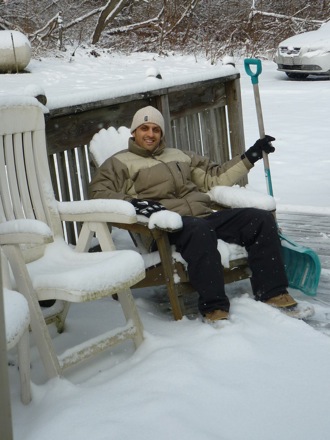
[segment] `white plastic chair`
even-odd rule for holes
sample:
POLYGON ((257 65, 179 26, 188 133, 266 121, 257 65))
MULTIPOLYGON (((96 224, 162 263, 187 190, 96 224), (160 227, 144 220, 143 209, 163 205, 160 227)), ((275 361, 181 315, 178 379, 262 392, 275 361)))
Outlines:
POLYGON ((48 376, 53 377, 61 374, 67 368, 111 346, 129 339, 133 340, 136 347, 143 341, 143 328, 129 288, 145 277, 143 258, 136 252, 131 250, 116 252, 107 223, 112 222, 135 223, 136 219, 134 208, 128 202, 107 200, 68 202, 59 202, 55 200, 49 171, 45 135, 45 124, 42 106, 33 98, 0 98, 0 221, 0 244, 10 264, 15 282, 15 289, 22 293, 28 301, 31 319, 31 328, 48 376), (104 334, 69 349, 62 355, 57 356, 39 304, 41 300, 54 299, 66 302, 86 302, 113 295, 117 294, 121 305, 126 323, 120 327, 111 328, 104 334), (61 221, 76 221, 83 222, 81 233, 75 250, 64 242, 61 221), (90 243, 94 234, 108 244, 104 252, 96 254, 82 252, 90 248, 90 243))

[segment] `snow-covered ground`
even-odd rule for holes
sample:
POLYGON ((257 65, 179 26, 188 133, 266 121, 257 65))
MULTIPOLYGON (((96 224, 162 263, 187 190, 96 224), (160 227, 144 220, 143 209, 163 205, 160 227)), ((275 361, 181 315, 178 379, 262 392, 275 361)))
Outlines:
MULTIPOLYGON (((9 367, 15 440, 76 440, 89 437, 98 440, 138 440, 179 438, 183 440, 256 440, 327 439, 330 431, 328 412, 330 401, 330 332, 326 325, 318 331, 302 321, 292 319, 251 298, 249 283, 245 281, 227 287, 232 306, 230 320, 213 327, 202 322, 200 318, 174 322, 169 311, 165 289, 145 289, 134 292, 145 330, 145 343, 135 352, 129 343, 69 372, 65 377, 46 382, 40 359, 32 341, 32 359, 33 401, 26 407, 22 405, 19 398, 18 372, 15 366, 9 367)), ((330 179, 329 175, 330 151, 328 145, 329 81, 320 79, 297 82, 288 80, 284 74, 276 72, 276 65, 269 61, 263 63, 263 72, 260 78, 260 88, 266 132, 276 137, 276 151, 270 158, 274 190, 279 209, 298 209, 317 212, 329 212, 330 179)), ((29 64, 30 74, 0 75, 0 100, 10 91, 15 93, 44 88, 50 107, 91 97, 109 96, 115 87, 127 90, 134 86, 152 85, 153 79, 146 79, 146 71, 152 67, 158 68, 166 82, 183 75, 187 78, 213 75, 221 66, 211 66, 204 60, 177 56, 160 58, 152 54, 119 55, 87 57, 78 50, 73 58, 34 60, 29 64)), ((65 333, 59 336, 52 328, 56 348, 61 351, 87 334, 97 334, 107 326, 109 312, 113 322, 120 322, 117 302, 107 299, 99 302, 71 306, 65 333)), ((249 147, 258 137, 258 133, 251 82, 242 69, 242 60, 237 61, 241 76, 246 143, 249 147)), ((258 164, 250 173, 250 185, 255 190, 266 191, 262 164, 258 164)), ((315 301, 316 319, 325 320, 330 316, 330 308, 315 301)), ((308 299, 301 294, 293 292, 302 302, 308 299)), ((15 354, 10 352, 10 359, 15 362, 15 354)), ((325 231, 325 240, 329 238, 329 231, 325 231)))

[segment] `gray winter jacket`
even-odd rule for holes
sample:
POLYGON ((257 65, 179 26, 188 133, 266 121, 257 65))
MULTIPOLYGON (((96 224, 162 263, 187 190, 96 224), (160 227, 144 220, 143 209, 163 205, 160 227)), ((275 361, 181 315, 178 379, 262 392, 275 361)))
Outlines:
POLYGON ((245 176, 253 166, 246 158, 242 160, 239 156, 233 158, 222 165, 218 165, 207 158, 188 151, 183 151, 173 148, 166 148, 164 142, 152 153, 136 144, 133 138, 130 138, 128 149, 119 152, 105 161, 97 171, 90 184, 90 198, 100 198, 130 200, 134 198, 155 200, 161 203, 168 209, 187 216, 205 216, 211 213, 210 202, 210 197, 206 194, 212 187, 217 185, 232 186, 245 176))

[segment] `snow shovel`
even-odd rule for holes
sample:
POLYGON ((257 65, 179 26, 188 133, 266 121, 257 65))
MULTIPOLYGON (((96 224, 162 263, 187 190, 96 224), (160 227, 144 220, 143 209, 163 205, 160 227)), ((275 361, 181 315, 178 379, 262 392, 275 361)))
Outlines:
MULTIPOLYGON (((290 287, 296 289, 301 290, 305 295, 314 296, 317 294, 317 289, 320 277, 321 269, 320 260, 318 256, 312 249, 299 245, 283 235, 279 228, 279 235, 281 242, 282 255, 290 287)), ((257 59, 245 59, 244 62, 245 71, 250 77, 253 86, 260 138, 264 138, 265 134, 262 111, 258 82, 258 78, 262 71, 262 67, 261 60, 257 59), (251 71, 251 66, 255 66, 255 71, 251 71)), ((263 151, 263 161, 267 187, 267 191, 269 195, 273 196, 273 191, 268 154, 263 151)))

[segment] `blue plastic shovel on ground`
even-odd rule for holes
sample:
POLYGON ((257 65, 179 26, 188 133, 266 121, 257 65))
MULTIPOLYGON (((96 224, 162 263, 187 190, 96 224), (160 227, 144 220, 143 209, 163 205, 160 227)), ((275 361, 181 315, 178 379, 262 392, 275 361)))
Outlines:
MULTIPOLYGON (((316 296, 321 272, 321 266, 319 257, 312 249, 299 245, 283 235, 279 228, 279 234, 281 242, 282 255, 290 287, 300 290, 307 295, 312 296, 316 296)), ((259 76, 262 71, 262 67, 261 60, 250 58, 244 60, 244 65, 246 73, 250 76, 253 87, 260 138, 264 138, 265 134, 259 89, 259 76), (252 65, 254 70, 251 68, 252 65)), ((263 151, 263 160, 267 189, 268 194, 273 196, 273 191, 268 154, 263 151)))

